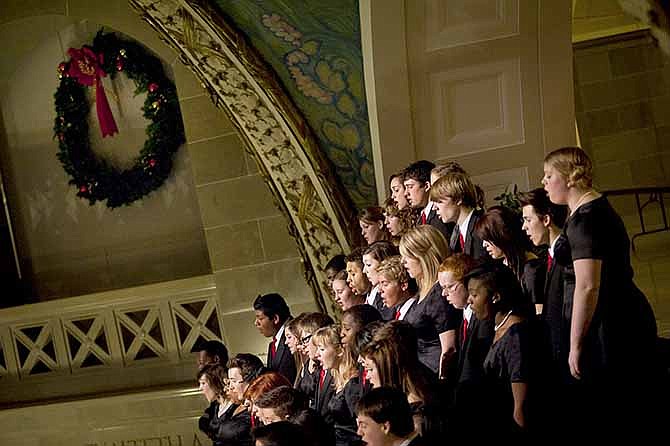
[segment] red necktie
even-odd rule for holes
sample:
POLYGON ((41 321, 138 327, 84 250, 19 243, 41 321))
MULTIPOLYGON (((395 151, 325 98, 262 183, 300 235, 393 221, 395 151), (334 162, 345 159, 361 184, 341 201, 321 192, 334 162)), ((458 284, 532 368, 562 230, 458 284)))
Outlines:
POLYGON ((552 267, 553 263, 553 258, 548 252, 547 263, 547 271, 550 271, 552 267))
POLYGON ((399 320, 401 315, 400 309, 397 309, 395 313, 395 317, 394 318, 395 320, 399 320))
POLYGON ((362 374, 362 384, 365 385, 366 385, 367 379, 367 369, 363 369, 362 374))
POLYGON ((463 318, 462 334, 462 338, 461 343, 463 347, 467 334, 468 322, 467 318, 463 318))
POLYGON ((271 355, 272 359, 274 359, 276 354, 276 337, 273 336, 271 344, 271 355))
POLYGON ((421 214, 421 224, 425 225, 427 221, 426 215, 424 211, 422 211, 421 214))
POLYGON ((322 368, 320 371, 319 376, 319 389, 322 389, 324 383, 325 377, 325 369, 322 368))
POLYGON ((459 232, 459 241, 461 249, 461 252, 464 252, 464 248, 465 242, 464 244, 464 239, 463 235, 459 232))

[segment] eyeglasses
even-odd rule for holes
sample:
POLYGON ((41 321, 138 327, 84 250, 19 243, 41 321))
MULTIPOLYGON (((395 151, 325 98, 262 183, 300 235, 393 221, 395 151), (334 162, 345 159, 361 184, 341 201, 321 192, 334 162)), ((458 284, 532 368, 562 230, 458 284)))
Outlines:
POLYGON ((454 283, 447 285, 446 286, 447 291, 451 293, 456 291, 460 282, 454 282, 454 283))
POLYGON ((304 345, 305 345, 311 340, 312 336, 312 334, 306 336, 302 338, 301 338, 300 342, 304 345))

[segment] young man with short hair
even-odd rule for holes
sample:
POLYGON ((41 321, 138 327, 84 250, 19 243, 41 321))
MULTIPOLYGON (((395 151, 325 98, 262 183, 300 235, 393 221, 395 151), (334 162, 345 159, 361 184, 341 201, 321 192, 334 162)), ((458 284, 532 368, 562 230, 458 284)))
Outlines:
POLYGON ((436 165, 428 160, 419 160, 406 167, 403 172, 405 191, 406 196, 411 207, 420 212, 416 225, 428 224, 439 230, 445 237, 449 242, 454 223, 444 224, 437 214, 434 204, 430 199, 429 193, 431 186, 431 171, 436 165))
POLYGON ((271 294, 260 295, 256 298, 253 304, 253 308, 255 312, 255 325, 262 335, 273 340, 268 345, 267 368, 281 374, 293 383, 296 377, 296 363, 289 349, 285 344, 285 337, 284 330, 285 324, 291 317, 289 308, 282 296, 276 293, 269 293, 271 294))
POLYGON ((357 432, 368 446, 421 446, 425 443, 415 430, 412 411, 406 396, 401 390, 388 387, 379 387, 371 390, 361 397, 356 408, 358 428, 357 432))

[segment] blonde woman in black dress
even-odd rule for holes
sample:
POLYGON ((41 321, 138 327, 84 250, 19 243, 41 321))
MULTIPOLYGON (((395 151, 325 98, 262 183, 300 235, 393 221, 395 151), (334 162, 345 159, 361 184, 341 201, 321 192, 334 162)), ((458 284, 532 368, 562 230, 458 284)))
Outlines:
POLYGON ((584 414, 575 417, 577 422, 587 420, 590 427, 598 427, 636 425, 635 420, 649 424, 651 414, 650 397, 659 390, 655 385, 657 374, 655 345, 656 341, 656 325, 653 312, 645 296, 633 282, 633 271, 630 261, 630 243, 623 221, 604 196, 592 188, 592 162, 580 148, 566 147, 552 152, 545 157, 543 183, 551 201, 557 204, 567 204, 570 211, 564 230, 567 242, 555 247, 556 261, 573 271, 575 284, 572 306, 568 363, 571 375, 580 382, 575 393, 584 414))

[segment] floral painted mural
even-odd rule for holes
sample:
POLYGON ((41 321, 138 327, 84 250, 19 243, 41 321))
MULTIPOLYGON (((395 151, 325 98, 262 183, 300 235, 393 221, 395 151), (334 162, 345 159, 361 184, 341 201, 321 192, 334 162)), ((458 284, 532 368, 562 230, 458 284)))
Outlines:
POLYGON ((377 203, 363 74, 363 63, 361 50, 358 0, 256 0, 234 1, 215 0, 224 16, 243 33, 276 72, 284 87, 313 130, 320 146, 334 165, 336 172, 355 205, 360 208, 377 203))

